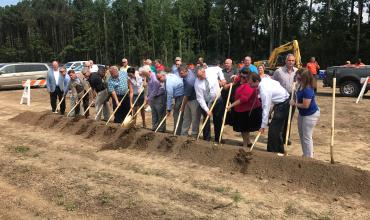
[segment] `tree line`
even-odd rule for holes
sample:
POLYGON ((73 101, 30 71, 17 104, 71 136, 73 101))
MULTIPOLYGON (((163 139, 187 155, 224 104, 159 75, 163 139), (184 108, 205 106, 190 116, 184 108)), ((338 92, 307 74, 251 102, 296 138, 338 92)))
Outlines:
POLYGON ((364 62, 370 62, 370 28, 369 19, 363 17, 369 15, 370 0, 171 0, 23 0, 16 5, 0 7, 0 62, 19 62, 23 61, 48 62, 55 58, 63 62, 75 60, 86 60, 91 59, 98 63, 107 64, 119 63, 124 56, 132 63, 138 66, 143 58, 159 58, 166 64, 171 64, 176 56, 182 57, 185 62, 193 62, 199 56, 204 56, 211 64, 215 59, 222 60, 227 57, 240 61, 247 55, 251 55, 254 60, 267 59, 273 48, 295 39, 299 41, 304 64, 310 56, 315 56, 322 66, 341 65, 347 60, 354 60, 361 57, 364 62))

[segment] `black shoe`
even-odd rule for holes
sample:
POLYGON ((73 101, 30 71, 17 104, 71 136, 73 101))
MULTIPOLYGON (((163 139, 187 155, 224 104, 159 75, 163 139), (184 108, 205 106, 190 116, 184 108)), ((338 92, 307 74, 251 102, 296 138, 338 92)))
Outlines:
POLYGON ((289 139, 287 143, 289 145, 291 145, 292 143, 289 139))

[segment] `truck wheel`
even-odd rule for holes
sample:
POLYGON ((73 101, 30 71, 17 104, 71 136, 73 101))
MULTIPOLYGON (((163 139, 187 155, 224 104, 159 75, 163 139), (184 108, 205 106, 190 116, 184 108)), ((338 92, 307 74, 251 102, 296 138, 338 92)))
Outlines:
POLYGON ((356 83, 352 81, 345 81, 347 82, 343 82, 340 86, 340 91, 341 95, 348 97, 355 97, 359 94, 360 90, 360 86, 356 83))

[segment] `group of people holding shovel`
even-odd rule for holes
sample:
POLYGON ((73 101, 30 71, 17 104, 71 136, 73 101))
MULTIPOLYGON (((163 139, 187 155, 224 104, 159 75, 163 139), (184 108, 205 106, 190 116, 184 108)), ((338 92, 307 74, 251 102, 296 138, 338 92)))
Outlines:
MULTIPOLYGON (((266 75, 263 65, 257 67, 251 64, 251 59, 248 55, 244 61, 244 66, 238 70, 234 69, 231 59, 226 59, 222 69, 219 65, 211 66, 206 65, 203 59, 199 59, 196 68, 183 65, 180 57, 176 57, 175 63, 171 69, 163 68, 162 64, 153 66, 146 59, 143 66, 137 69, 127 65, 127 58, 124 66, 120 69, 114 65, 109 68, 110 77, 108 79, 104 70, 93 74, 87 66, 82 71, 82 75, 77 76, 72 69, 66 74, 61 73, 58 83, 52 81, 55 71, 53 62, 53 70, 49 72, 48 80, 62 91, 64 96, 71 90, 73 102, 69 114, 74 110, 78 115, 80 101, 84 106, 84 116, 88 115, 89 103, 87 97, 92 94, 95 100, 96 120, 101 120, 101 113, 107 125, 114 115, 114 122, 119 123, 123 126, 130 126, 139 113, 142 117, 143 127, 146 127, 145 118, 145 109, 151 109, 152 130, 156 132, 166 132, 166 119, 173 116, 174 126, 173 135, 189 135, 198 138, 203 134, 203 140, 211 141, 211 118, 213 125, 215 141, 223 143, 222 135, 225 125, 230 125, 235 132, 240 132, 243 139, 243 146, 252 148, 260 135, 269 127, 268 132, 267 150, 270 152, 285 153, 286 145, 290 144, 290 125, 296 106, 299 110, 298 123, 298 129, 304 157, 313 157, 313 143, 312 138, 313 130, 320 116, 320 112, 315 100, 313 77, 309 70, 294 68, 295 56, 289 53, 286 58, 286 65, 276 70, 272 76, 266 75), (254 144, 250 139, 249 132, 258 132, 254 144), (69 82, 60 86, 59 80, 69 77, 69 82), (110 114, 109 104, 111 98, 114 113, 110 114)), ((56 111, 56 99, 53 91, 48 88, 51 99, 52 110, 56 111)), ((65 100, 60 100, 59 106, 65 100)))

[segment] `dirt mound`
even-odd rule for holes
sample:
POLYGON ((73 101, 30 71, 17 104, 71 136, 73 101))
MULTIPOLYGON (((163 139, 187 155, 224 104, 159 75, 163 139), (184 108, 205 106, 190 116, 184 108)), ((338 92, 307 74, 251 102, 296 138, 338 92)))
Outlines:
POLYGON ((160 154, 184 160, 188 160, 202 165, 219 167, 226 171, 233 172, 241 172, 246 175, 252 175, 258 178, 273 180, 282 182, 291 188, 303 189, 317 193, 325 193, 334 196, 352 195, 356 194, 366 200, 370 200, 370 172, 344 165, 326 163, 311 159, 306 159, 299 157, 290 156, 286 157, 280 157, 274 154, 264 152, 254 151, 253 154, 229 145, 214 145, 208 142, 199 141, 186 137, 160 133, 155 133, 149 130, 132 128, 128 129, 123 129, 119 125, 111 124, 107 126, 102 122, 96 122, 91 120, 76 118, 66 118, 59 115, 48 113, 44 113, 24 112, 9 120, 37 126, 47 129, 57 129, 63 132, 71 134, 79 135, 83 138, 93 139, 97 144, 101 143, 101 150, 107 150, 124 149, 129 148, 143 150, 152 153, 160 154))

